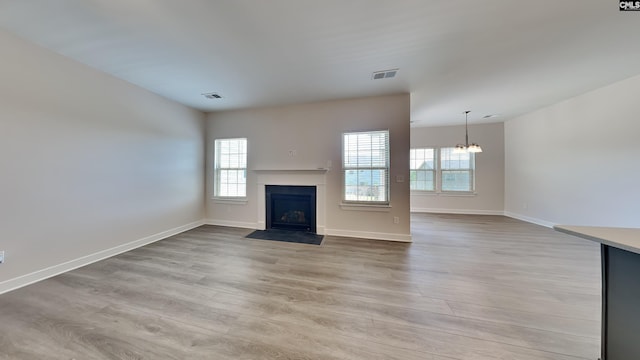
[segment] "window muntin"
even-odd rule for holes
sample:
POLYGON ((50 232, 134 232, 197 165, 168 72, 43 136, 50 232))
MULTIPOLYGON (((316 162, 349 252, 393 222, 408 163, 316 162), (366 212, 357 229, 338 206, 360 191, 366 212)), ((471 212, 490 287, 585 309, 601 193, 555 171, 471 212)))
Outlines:
POLYGON ((247 138, 236 138, 234 139, 215 139, 215 146, 214 181, 214 197, 235 198, 246 197, 246 181, 247 159, 247 138))
POLYGON ((387 129, 383 131, 351 132, 343 134, 343 171, 344 181, 343 186, 344 190, 343 199, 346 202, 379 203, 388 203, 389 193, 389 133, 387 129))
POLYGON ((436 171, 435 162, 435 148, 419 148, 410 150, 410 190, 431 191, 435 191, 435 175, 436 171))

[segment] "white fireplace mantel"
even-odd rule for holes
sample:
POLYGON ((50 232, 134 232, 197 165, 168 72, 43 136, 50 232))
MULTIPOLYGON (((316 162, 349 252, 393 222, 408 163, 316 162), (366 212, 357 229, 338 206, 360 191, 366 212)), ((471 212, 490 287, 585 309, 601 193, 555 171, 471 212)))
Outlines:
POLYGON ((316 186, 316 230, 318 234, 325 235, 326 221, 326 173, 330 170, 326 168, 293 168, 291 169, 281 168, 279 169, 252 169, 257 175, 257 190, 258 220, 257 218, 258 229, 264 230, 266 227, 266 202, 265 185, 271 185, 300 186, 316 186))

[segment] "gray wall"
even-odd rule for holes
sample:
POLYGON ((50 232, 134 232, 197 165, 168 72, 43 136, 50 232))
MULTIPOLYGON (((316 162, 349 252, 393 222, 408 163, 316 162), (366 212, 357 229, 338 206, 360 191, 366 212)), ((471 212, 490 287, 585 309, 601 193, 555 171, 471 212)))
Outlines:
MULTIPOLYGON (((411 193, 411 210, 417 212, 431 212, 477 214, 503 214, 504 206, 504 132, 503 123, 469 125, 470 142, 475 142, 481 145, 483 152, 476 155, 476 195, 468 195, 435 194, 416 191, 411 193)), ((465 126, 443 126, 441 127, 415 127, 411 129, 411 148, 430 147, 451 147, 464 142, 465 126)))
POLYGON ((210 114, 207 125, 208 164, 207 179, 208 194, 207 213, 210 223, 255 228, 259 220, 257 174, 251 169, 307 169, 327 166, 329 160, 332 164, 331 170, 326 173, 326 234, 356 236, 405 241, 410 239, 408 172, 409 140, 409 94, 395 95, 256 109, 222 112, 210 114), (340 206, 342 195, 341 149, 342 133, 346 131, 360 131, 390 129, 391 179, 390 199, 392 208, 385 211, 352 210, 340 206), (212 181, 213 143, 215 138, 248 137, 248 157, 247 202, 238 204, 221 203, 212 199, 212 181), (394 182, 397 175, 404 176, 405 182, 394 182), (294 157, 288 155, 289 150, 296 150, 298 154, 294 157), (399 224, 394 224, 393 217, 399 217, 399 224))
POLYGON ((187 228, 203 218, 204 200, 204 114, 185 107, 0 31, 0 42, 3 48, 0 70, 0 235, 0 250, 6 250, 6 262, 0 266, 0 292, 34 281, 187 228))
POLYGON ((505 208, 507 215, 546 225, 559 224, 634 227, 640 227, 640 161, 637 157, 640 153, 640 117, 637 104, 640 91, 640 76, 636 76, 511 120, 505 123, 505 163, 506 169, 505 208))

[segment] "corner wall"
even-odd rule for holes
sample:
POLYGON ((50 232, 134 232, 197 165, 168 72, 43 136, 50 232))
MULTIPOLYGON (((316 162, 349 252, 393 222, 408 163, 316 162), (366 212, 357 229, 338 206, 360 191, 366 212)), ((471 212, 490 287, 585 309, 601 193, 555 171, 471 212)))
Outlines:
POLYGON ((257 228, 260 220, 258 175, 253 169, 313 169, 326 167, 331 161, 331 168, 326 174, 326 234, 403 241, 410 241, 408 166, 409 162, 409 94, 374 97, 255 109, 210 113, 207 124, 207 187, 208 191, 207 214, 212 224, 257 228), (371 209, 351 209, 341 206, 342 194, 342 133, 348 131, 382 130, 389 129, 391 162, 390 177, 391 183, 390 194, 391 208, 384 211, 366 211, 371 209), (216 138, 248 137, 247 203, 225 203, 212 199, 213 143, 216 138), (404 182, 395 182, 397 175, 404 177, 404 182), (289 156, 289 150, 296 150, 296 156, 289 156), (399 217, 399 224, 394 224, 393 217, 399 217))
POLYGON ((3 52, 0 72, 0 249, 5 251, 5 263, 0 266, 0 293, 173 234, 202 223, 204 204, 204 114, 193 110, 27 42, 0 30, 3 52))
POLYGON ((629 227, 640 227, 640 159, 640 117, 637 104, 640 91, 640 75, 626 80, 604 87, 506 122, 505 127, 505 164, 506 168, 505 207, 507 215, 543 225, 564 224, 629 227))
MULTIPOLYGON (((481 145, 483 152, 476 155, 476 195, 468 195, 437 194, 415 191, 411 191, 411 211, 420 212, 502 215, 504 210, 504 134, 503 123, 469 125, 470 140, 481 145)), ((443 126, 441 127, 417 127, 411 128, 411 148, 430 147, 451 147, 464 141, 465 126, 443 126)))

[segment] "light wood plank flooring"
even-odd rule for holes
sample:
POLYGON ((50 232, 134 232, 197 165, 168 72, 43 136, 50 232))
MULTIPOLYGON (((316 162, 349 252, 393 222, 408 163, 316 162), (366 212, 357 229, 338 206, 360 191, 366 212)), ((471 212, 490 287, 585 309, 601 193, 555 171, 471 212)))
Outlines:
POLYGON ((390 360, 500 359, 519 360, 550 359, 597 359, 599 351, 600 301, 599 246, 534 225, 499 216, 438 215, 414 214, 412 220, 413 244, 334 237, 328 236, 321 246, 273 242, 243 238, 250 230, 205 226, 0 296, 0 359, 343 359, 390 360))

